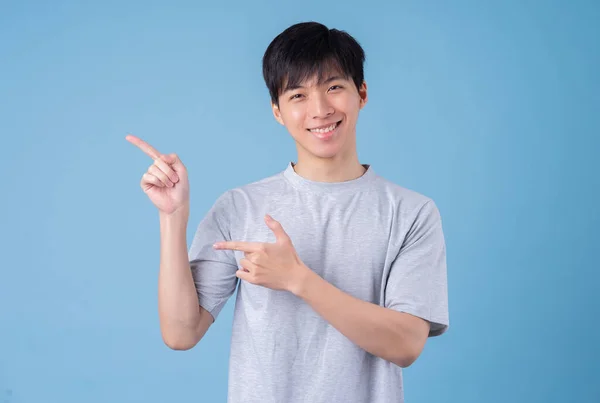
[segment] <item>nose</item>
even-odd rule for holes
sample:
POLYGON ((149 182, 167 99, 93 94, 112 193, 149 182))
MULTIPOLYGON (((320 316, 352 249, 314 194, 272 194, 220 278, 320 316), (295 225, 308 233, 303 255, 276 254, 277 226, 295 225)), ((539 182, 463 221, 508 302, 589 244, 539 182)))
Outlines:
POLYGON ((333 107, 330 103, 327 98, 324 94, 318 94, 320 95, 313 96, 310 102, 309 110, 309 114, 312 118, 317 119, 325 118, 331 116, 335 112, 333 107))

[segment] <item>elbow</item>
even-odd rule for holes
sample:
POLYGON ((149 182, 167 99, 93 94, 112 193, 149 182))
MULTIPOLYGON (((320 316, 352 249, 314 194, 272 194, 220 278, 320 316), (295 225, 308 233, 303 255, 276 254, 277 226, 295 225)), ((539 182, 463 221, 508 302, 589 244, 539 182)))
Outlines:
POLYGON ((420 355, 421 349, 413 348, 403 348, 399 349, 396 345, 396 348, 394 352, 389 354, 390 358, 389 361, 398 366, 402 368, 408 368, 417 360, 420 355))
POLYGON ((166 342, 165 342, 166 345, 171 349, 177 351, 184 351, 189 350, 195 346, 195 344, 189 343, 166 342))
MULTIPOLYGON (((412 365, 419 357, 423 350, 429 334, 429 326, 426 321, 418 320, 413 326, 404 326, 405 331, 393 338, 393 342, 389 349, 390 361, 402 368, 406 368, 412 365)), ((403 316, 406 318, 412 318, 408 316, 403 316)))
POLYGON ((390 360, 393 363, 398 366, 402 368, 407 368, 413 364, 416 360, 418 357, 414 355, 409 355, 405 354, 403 355, 394 357, 394 358, 390 360))
POLYGON ((197 341, 188 338, 176 337, 168 337, 165 335, 163 335, 163 341, 167 347, 168 347, 172 350, 181 351, 189 350, 193 348, 197 343, 197 341))

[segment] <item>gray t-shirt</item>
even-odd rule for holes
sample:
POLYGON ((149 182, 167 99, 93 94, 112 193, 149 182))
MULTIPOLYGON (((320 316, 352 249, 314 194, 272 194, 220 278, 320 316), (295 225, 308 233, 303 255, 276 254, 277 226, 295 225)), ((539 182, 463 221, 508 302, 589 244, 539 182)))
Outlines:
MULTIPOLYGON (((265 213, 280 222, 290 237, 301 260, 324 279, 350 295, 387 308, 421 317, 431 323, 430 337, 445 333, 449 324, 445 241, 439 211, 430 198, 395 184, 376 174, 369 164, 363 176, 350 181, 331 183, 310 181, 297 174, 290 162, 285 170, 265 179, 224 192, 199 224, 189 252, 189 257, 200 304, 216 318, 238 284, 235 273, 245 252, 213 249, 213 243, 225 240, 263 242, 275 242, 274 235, 264 222, 265 213)), ((228 403, 396 403, 404 401, 402 370, 399 366, 369 353, 352 342, 321 317, 305 302, 289 292, 273 290, 240 280, 235 303, 229 367, 228 403)))

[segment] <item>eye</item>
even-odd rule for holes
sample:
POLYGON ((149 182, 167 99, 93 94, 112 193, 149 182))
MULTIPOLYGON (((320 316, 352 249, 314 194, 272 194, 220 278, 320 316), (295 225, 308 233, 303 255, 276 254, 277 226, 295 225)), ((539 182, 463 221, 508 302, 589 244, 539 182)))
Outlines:
POLYGON ((298 99, 303 96, 302 95, 302 94, 294 94, 288 99, 293 100, 298 99))
POLYGON ((332 90, 344 88, 342 86, 338 85, 334 85, 329 88, 330 92, 332 90))

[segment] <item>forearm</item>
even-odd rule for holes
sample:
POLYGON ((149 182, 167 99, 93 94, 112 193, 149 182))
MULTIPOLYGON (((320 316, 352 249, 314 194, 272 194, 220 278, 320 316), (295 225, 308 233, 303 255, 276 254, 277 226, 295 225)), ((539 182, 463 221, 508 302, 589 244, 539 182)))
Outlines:
POLYGON ((424 323, 420 319, 359 299, 340 290, 309 269, 306 274, 298 290, 294 293, 305 301, 321 316, 345 336, 357 345, 372 354, 403 367, 409 366, 417 357, 423 347, 422 339, 419 335, 419 330, 422 334, 424 323))
POLYGON ((158 293, 159 315, 161 330, 165 342, 170 346, 195 344, 200 317, 198 300, 187 254, 186 230, 188 219, 188 207, 171 215, 160 214, 160 267, 158 285, 158 293))

